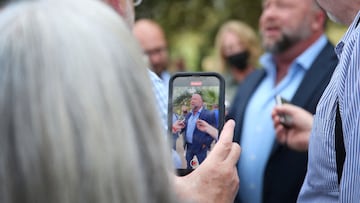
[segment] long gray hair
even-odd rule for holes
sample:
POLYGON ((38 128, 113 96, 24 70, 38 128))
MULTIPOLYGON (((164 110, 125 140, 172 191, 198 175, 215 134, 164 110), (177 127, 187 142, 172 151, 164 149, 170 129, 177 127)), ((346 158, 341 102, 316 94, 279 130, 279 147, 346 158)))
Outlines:
POLYGON ((155 105, 151 87, 139 48, 125 24, 114 11, 98 1, 68 0, 40 1, 14 3, 3 9, 0 14, 0 197, 0 202, 55 202, 173 202, 174 198, 170 177, 171 167, 169 155, 170 149, 162 136, 162 131, 159 122, 156 118, 155 105))

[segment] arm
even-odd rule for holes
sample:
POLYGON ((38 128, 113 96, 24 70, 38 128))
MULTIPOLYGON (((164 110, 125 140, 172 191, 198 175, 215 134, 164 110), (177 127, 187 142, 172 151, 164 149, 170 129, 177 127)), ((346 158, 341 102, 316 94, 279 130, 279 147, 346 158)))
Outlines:
POLYGON ((196 125, 199 130, 208 134, 214 139, 217 140, 218 138, 218 129, 214 127, 208 123, 204 120, 199 119, 198 121, 197 119, 196 125))
POLYGON ((291 104, 282 104, 284 105, 277 106, 273 109, 272 114, 272 118, 274 123, 274 127, 276 131, 276 137, 279 143, 286 144, 290 148, 299 151, 307 151, 308 147, 309 138, 311 130, 313 123, 313 115, 301 108, 291 104), (284 122, 280 115, 287 115, 291 118, 286 124, 287 127, 284 126, 284 122))
POLYGON ((354 50, 352 48, 352 53, 351 60, 346 68, 349 72, 344 85, 346 88, 344 94, 339 103, 342 122, 344 143, 346 153, 345 160, 343 167, 340 187, 339 202, 357 202, 360 198, 360 166, 359 168, 360 161, 359 157, 360 151, 360 113, 359 108, 360 100, 359 96, 360 86, 360 74, 359 67, 360 61, 359 57, 360 45, 360 35, 357 33, 354 50))

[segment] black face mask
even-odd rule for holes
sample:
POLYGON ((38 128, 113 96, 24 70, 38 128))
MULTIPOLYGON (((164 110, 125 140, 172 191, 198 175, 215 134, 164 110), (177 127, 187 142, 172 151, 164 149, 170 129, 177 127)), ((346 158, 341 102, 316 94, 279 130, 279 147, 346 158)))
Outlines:
POLYGON ((249 52, 247 51, 243 51, 245 52, 240 52, 230 56, 226 58, 227 63, 232 67, 236 68, 237 69, 242 70, 246 69, 246 68, 248 64, 249 52))

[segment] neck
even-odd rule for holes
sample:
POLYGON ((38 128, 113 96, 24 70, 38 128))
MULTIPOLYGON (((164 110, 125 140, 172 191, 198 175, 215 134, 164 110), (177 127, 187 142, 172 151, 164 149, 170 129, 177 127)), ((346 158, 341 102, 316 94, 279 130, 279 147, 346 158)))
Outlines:
POLYGON ((162 79, 161 74, 161 72, 155 72, 157 76, 161 79, 162 79))
POLYGON ((200 107, 197 107, 193 109, 193 114, 196 114, 200 109, 200 107))
POLYGON ((337 19, 339 20, 338 23, 340 23, 344 24, 348 26, 350 26, 355 19, 360 9, 360 2, 358 1, 355 3, 353 3, 357 5, 352 5, 344 9, 344 14, 345 14, 343 18, 341 19, 337 19))
POLYGON ((290 66, 296 58, 309 48, 315 41, 319 39, 319 37, 324 33, 322 32, 319 32, 315 33, 309 38, 303 41, 302 41, 291 47, 287 50, 281 53, 274 54, 274 58, 277 69, 276 74, 276 84, 278 84, 286 75, 290 67, 290 66))

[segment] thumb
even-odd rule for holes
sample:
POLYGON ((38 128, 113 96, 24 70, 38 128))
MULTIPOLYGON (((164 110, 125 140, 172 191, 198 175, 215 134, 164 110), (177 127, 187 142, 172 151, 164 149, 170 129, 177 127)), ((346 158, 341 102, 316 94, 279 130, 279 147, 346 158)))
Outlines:
POLYGON ((230 152, 232 147, 233 136, 235 124, 234 120, 230 120, 226 122, 220 135, 218 141, 209 155, 208 159, 214 159, 214 161, 222 161, 226 159, 230 152))
POLYGON ((276 106, 277 112, 277 113, 284 114, 293 115, 298 111, 300 110, 298 109, 302 109, 301 108, 297 106, 292 104, 286 104, 288 103, 281 105, 280 106, 276 106))

